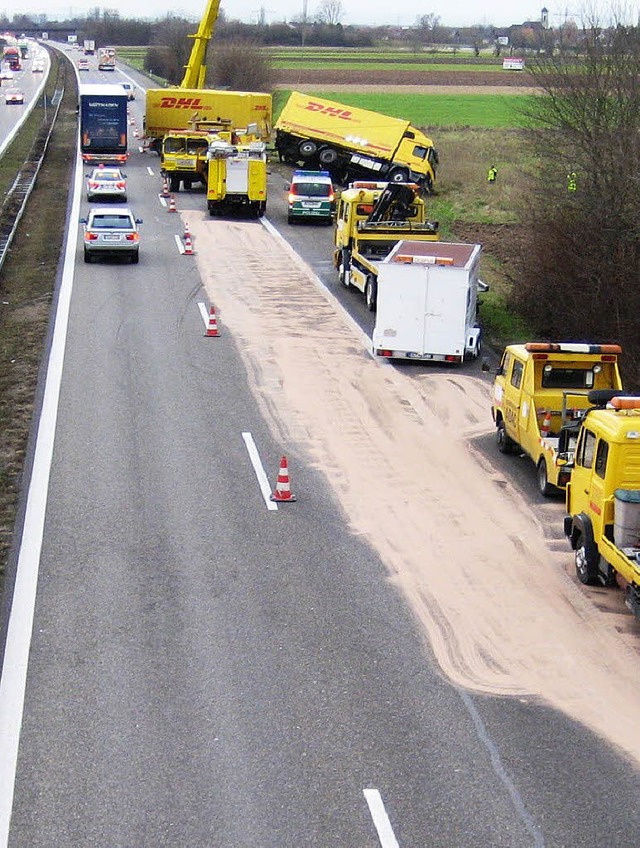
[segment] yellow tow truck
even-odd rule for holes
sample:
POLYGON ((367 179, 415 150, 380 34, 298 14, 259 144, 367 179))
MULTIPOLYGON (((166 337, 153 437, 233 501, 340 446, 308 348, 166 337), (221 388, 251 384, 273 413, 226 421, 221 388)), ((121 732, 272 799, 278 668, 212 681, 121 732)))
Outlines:
POLYGON ((582 422, 570 479, 567 486, 564 531, 575 553, 575 563, 578 579, 585 584, 619 585, 624 589, 626 605, 636 617, 640 620, 640 397, 627 397, 620 395, 610 399, 606 406, 588 411, 582 422))
POLYGON ((519 452, 530 456, 536 468, 538 486, 542 495, 549 496, 556 494, 567 486, 581 419, 590 405, 588 395, 593 390, 622 391, 622 383, 618 367, 618 358, 622 349, 616 344, 544 343, 536 342, 506 346, 494 382, 491 412, 496 428, 498 450, 505 454, 519 452))

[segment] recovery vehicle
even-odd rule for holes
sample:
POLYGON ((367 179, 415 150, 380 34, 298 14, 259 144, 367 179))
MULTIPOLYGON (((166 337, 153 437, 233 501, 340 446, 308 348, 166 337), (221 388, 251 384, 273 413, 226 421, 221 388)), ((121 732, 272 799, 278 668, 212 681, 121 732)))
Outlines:
POLYGON ((374 354, 388 358, 433 361, 460 364, 465 360, 478 358, 481 348, 481 330, 477 322, 477 294, 480 284, 478 276, 481 248, 480 244, 466 244, 401 240, 379 264, 377 280, 377 311, 372 337, 374 354))
POLYGON ((426 221, 426 207, 418 186, 413 184, 356 181, 341 193, 336 216, 334 264, 338 271, 340 282, 347 287, 353 286, 364 293, 368 309, 375 312, 377 295, 379 265, 401 240, 434 242, 439 240, 438 223, 426 221))
POLYGON ((570 479, 567 485, 564 531, 575 553, 575 565, 578 578, 584 584, 620 585, 624 589, 626 604, 636 618, 640 619, 640 397, 627 397, 620 395, 610 399, 609 403, 587 412, 581 425, 570 479))
POLYGON ((276 133, 275 146, 282 161, 330 171, 334 179, 341 182, 357 179, 369 179, 417 183, 427 192, 433 191, 438 156, 431 139, 407 121, 293 91, 275 124, 276 133))
POLYGON ((236 145, 219 138, 210 144, 208 152, 207 204, 210 216, 243 208, 252 211, 258 218, 265 214, 267 198, 267 164, 266 145, 262 142, 257 141, 241 145, 236 145))
POLYGON ((536 467, 538 488, 544 496, 556 495, 567 486, 581 420, 590 406, 589 393, 593 390, 623 390, 618 364, 621 348, 614 344, 554 343, 533 343, 508 345, 505 349, 494 382, 491 412, 496 428, 498 450, 504 453, 520 452, 530 457, 536 467))

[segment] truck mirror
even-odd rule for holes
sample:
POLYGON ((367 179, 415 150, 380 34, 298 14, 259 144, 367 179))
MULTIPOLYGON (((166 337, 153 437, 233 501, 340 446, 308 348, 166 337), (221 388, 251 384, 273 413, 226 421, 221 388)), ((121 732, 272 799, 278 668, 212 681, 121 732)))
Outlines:
POLYGON ((143 224, 143 220, 139 218, 136 218, 135 221, 136 224, 143 224))
POLYGON ((79 223, 83 224, 87 224, 87 218, 81 218, 80 220, 79 218, 79 223))

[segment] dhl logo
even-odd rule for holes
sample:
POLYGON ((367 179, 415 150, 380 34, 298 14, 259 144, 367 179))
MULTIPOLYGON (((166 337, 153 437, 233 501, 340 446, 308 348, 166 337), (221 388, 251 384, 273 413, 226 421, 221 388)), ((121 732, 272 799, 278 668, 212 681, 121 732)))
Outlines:
POLYGON ((160 108, 173 108, 196 109, 204 108, 203 107, 200 97, 184 97, 180 98, 167 96, 161 98, 160 108))
POLYGON ((352 120, 352 112, 349 110, 333 107, 325 106, 310 100, 305 107, 305 109, 346 120, 352 120))

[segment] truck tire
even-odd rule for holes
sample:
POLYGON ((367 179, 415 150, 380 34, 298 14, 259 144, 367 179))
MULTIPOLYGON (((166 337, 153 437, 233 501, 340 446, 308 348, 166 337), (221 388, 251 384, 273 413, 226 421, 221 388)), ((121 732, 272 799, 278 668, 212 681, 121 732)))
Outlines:
POLYGON ((320 162, 324 166, 330 166, 336 163, 338 158, 338 154, 336 150, 330 147, 326 147, 321 149, 318 157, 320 162))
POLYGON ((303 158, 308 159, 315 155, 317 152, 317 147, 316 143, 311 140, 304 140, 299 144, 298 149, 299 153, 303 158))
POLYGON ((174 175, 170 175, 170 192, 178 192, 180 188, 180 178, 174 175))
POLYGON ((400 183, 405 183, 409 182, 409 173, 407 169, 401 168, 395 168, 390 171, 388 178, 389 182, 400 183))
POLYGON ((537 468, 537 479, 539 491, 543 496, 548 497, 558 496, 560 492, 559 489, 548 481, 547 467, 544 458, 541 458, 538 463, 537 468))
POLYGON ((575 559, 576 573, 580 582, 585 585, 593 585, 600 582, 598 578, 599 571, 598 569, 599 555, 596 546, 592 539, 588 539, 587 534, 583 532, 579 532, 575 544, 575 559))
POLYGON ((377 282, 374 277, 368 275, 365 287, 365 299, 367 308, 370 312, 374 312, 376 310, 377 292, 377 282))
POLYGON ((505 425, 503 420, 500 420, 497 425, 496 436, 497 446, 499 451, 504 454, 510 454, 515 452, 516 447, 516 443, 507 435, 505 425))
POLYGON ((187 178, 184 178, 183 183, 184 189, 188 191, 191 190, 192 186, 192 180, 187 178))

